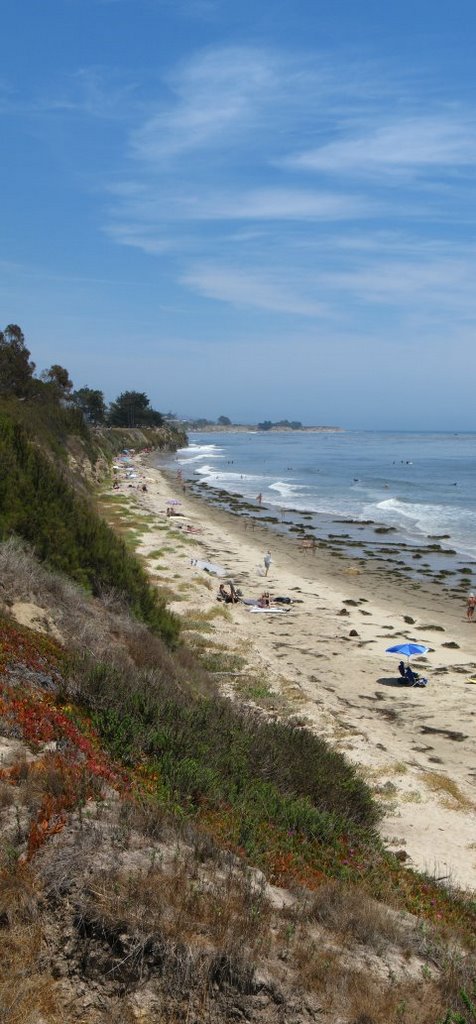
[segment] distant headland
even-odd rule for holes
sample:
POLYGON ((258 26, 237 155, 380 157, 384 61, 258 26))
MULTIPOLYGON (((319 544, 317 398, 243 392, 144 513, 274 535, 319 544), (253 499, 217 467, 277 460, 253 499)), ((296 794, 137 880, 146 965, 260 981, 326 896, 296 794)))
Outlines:
POLYGON ((228 417, 222 416, 215 421, 208 420, 203 418, 181 422, 188 433, 198 432, 247 432, 251 431, 260 432, 339 432, 344 429, 338 426, 324 425, 304 425, 298 421, 281 420, 275 422, 268 420, 252 424, 233 423, 228 417))

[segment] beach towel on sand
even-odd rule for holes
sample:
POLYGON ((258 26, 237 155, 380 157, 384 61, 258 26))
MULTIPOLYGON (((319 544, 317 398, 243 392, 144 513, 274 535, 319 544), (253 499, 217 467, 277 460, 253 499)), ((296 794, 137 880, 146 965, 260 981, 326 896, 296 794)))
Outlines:
POLYGON ((290 609, 286 608, 266 607, 260 607, 255 605, 249 608, 250 613, 258 613, 287 614, 290 609))
POLYGON ((221 566, 204 560, 196 559, 191 559, 191 565, 196 568, 200 569, 208 573, 221 577, 228 576, 227 572, 225 568, 221 566))

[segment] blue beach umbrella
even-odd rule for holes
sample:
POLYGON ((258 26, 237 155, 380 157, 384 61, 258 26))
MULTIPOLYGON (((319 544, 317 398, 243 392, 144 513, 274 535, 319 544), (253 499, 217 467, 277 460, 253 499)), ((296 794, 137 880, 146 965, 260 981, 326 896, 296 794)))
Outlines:
POLYGON ((408 643, 399 644, 392 646, 386 649, 386 653, 393 653, 406 656, 408 658, 414 655, 422 655, 428 652, 429 648, 422 644, 407 642, 408 643))

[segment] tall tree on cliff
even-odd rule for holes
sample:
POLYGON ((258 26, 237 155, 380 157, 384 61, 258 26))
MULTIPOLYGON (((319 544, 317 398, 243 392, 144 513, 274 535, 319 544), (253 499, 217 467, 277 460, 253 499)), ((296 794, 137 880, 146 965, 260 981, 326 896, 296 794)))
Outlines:
POLYGON ((10 394, 23 399, 31 392, 33 374, 36 366, 30 359, 30 352, 26 347, 23 333, 19 325, 11 324, 6 327, 4 331, 0 331, 0 395, 6 395, 10 394))
POLYGON ((81 410, 86 420, 93 425, 99 425, 104 423, 106 418, 106 406, 103 391, 85 386, 72 393, 72 400, 77 407, 81 410))
POLYGON ((53 364, 50 368, 43 371, 40 376, 43 382, 50 386, 51 391, 59 398, 70 400, 73 384, 66 369, 58 364, 53 364))
POLYGON ((120 394, 109 408, 108 421, 111 426, 124 426, 130 428, 144 426, 160 426, 164 423, 162 414, 150 407, 150 401, 146 394, 133 391, 127 391, 120 394))

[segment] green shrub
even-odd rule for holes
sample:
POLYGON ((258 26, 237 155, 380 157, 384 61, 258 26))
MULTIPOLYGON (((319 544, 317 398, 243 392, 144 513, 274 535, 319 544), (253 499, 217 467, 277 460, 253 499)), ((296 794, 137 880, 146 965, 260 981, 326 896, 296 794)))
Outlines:
POLYGON ((179 620, 169 612, 150 584, 143 568, 122 542, 94 510, 89 499, 76 493, 64 472, 31 441, 23 427, 10 416, 0 412, 0 540, 16 533, 29 542, 40 560, 65 573, 95 594, 111 587, 123 598, 135 616, 145 622, 169 643, 175 643, 179 630, 179 620))
POLYGON ((324 742, 309 732, 284 724, 264 722, 217 695, 196 698, 180 678, 180 651, 173 670, 123 672, 119 666, 82 666, 77 675, 82 698, 92 715, 95 726, 113 754, 131 766, 144 757, 153 766, 170 798, 191 808, 198 807, 204 798, 211 806, 232 805, 255 832, 262 822, 270 821, 283 830, 298 831, 309 838, 332 842, 341 836, 354 834, 358 841, 377 842, 374 830, 379 814, 368 788, 341 754, 333 752, 324 742))

